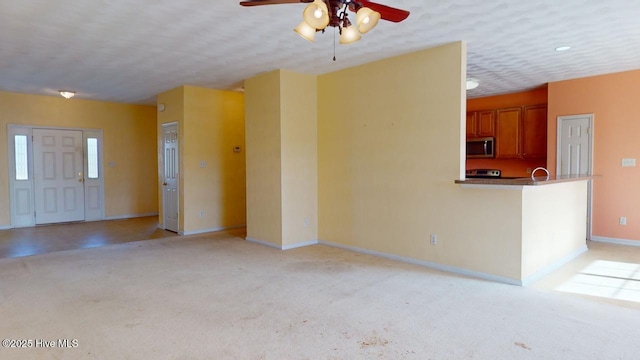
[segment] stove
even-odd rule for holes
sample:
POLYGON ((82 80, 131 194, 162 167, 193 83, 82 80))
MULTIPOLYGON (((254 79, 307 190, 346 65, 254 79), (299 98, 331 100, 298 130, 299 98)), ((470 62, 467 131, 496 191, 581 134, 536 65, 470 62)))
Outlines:
POLYGON ((501 170, 497 169, 469 169, 471 170, 466 170, 465 175, 466 178, 501 178, 501 170))

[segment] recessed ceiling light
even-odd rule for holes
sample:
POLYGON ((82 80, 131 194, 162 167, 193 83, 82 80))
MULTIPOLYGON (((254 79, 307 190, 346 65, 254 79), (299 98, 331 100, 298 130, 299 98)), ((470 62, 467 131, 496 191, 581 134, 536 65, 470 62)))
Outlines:
POLYGON ((570 50, 571 48, 571 46, 561 46, 554 49, 559 52, 564 51, 570 50))
POLYGON ((466 81, 466 89, 469 90, 477 88, 479 85, 479 80, 472 78, 467 78, 466 81))
POLYGON ((68 99, 73 98, 71 97, 75 96, 75 92, 66 90, 59 90, 60 95, 68 99))

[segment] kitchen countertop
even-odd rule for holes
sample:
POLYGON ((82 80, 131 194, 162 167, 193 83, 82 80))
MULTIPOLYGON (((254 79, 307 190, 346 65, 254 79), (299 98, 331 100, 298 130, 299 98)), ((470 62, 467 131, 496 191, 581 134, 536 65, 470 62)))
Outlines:
POLYGON ((507 186, 511 185, 518 186, 536 186, 557 183, 577 181, 593 179, 598 176, 584 175, 563 175, 561 176, 539 176, 532 179, 531 177, 515 178, 498 178, 494 179, 488 178, 469 178, 461 180, 455 180, 455 184, 472 185, 500 185, 507 186))

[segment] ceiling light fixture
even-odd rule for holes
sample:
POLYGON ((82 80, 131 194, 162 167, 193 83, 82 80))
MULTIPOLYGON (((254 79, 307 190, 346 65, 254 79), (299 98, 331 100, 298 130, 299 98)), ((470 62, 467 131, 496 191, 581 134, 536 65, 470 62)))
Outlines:
POLYGON ((309 42, 314 42, 316 31, 324 33, 327 27, 334 27, 334 55, 333 59, 335 62, 336 41, 336 32, 339 33, 339 44, 350 44, 361 39, 361 34, 365 34, 374 28, 381 19, 395 23, 402 22, 410 15, 409 11, 392 7, 367 0, 245 0, 238 3, 242 6, 249 7, 267 5, 302 3, 308 4, 302 13, 303 21, 297 26, 293 30, 309 42), (355 22, 353 25, 348 17, 348 11, 355 13, 355 22))
POLYGON ((71 91, 63 90, 59 90, 60 95, 67 99, 69 99, 75 96, 75 92, 71 91))
POLYGON ((466 90, 471 90, 477 88, 479 85, 479 80, 472 78, 467 78, 466 81, 466 90))
POLYGON ((554 49, 559 52, 566 51, 571 49, 571 46, 561 46, 554 49))
POLYGON ((350 44, 361 39, 361 34, 365 34, 375 27, 381 18, 380 13, 362 5, 360 1, 344 0, 315 0, 303 10, 303 21, 293 30, 308 41, 314 42, 315 32, 320 31, 324 32, 328 26, 337 28, 340 35, 339 44, 350 44), (347 10, 357 13, 355 18, 356 24, 355 27, 348 18, 347 10))

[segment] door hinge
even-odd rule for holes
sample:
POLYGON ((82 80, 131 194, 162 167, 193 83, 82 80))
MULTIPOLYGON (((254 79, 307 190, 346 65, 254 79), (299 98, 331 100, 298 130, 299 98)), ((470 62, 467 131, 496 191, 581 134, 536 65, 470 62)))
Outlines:
POLYGON ((588 135, 591 135, 591 128, 589 127, 587 127, 586 132, 588 135))

